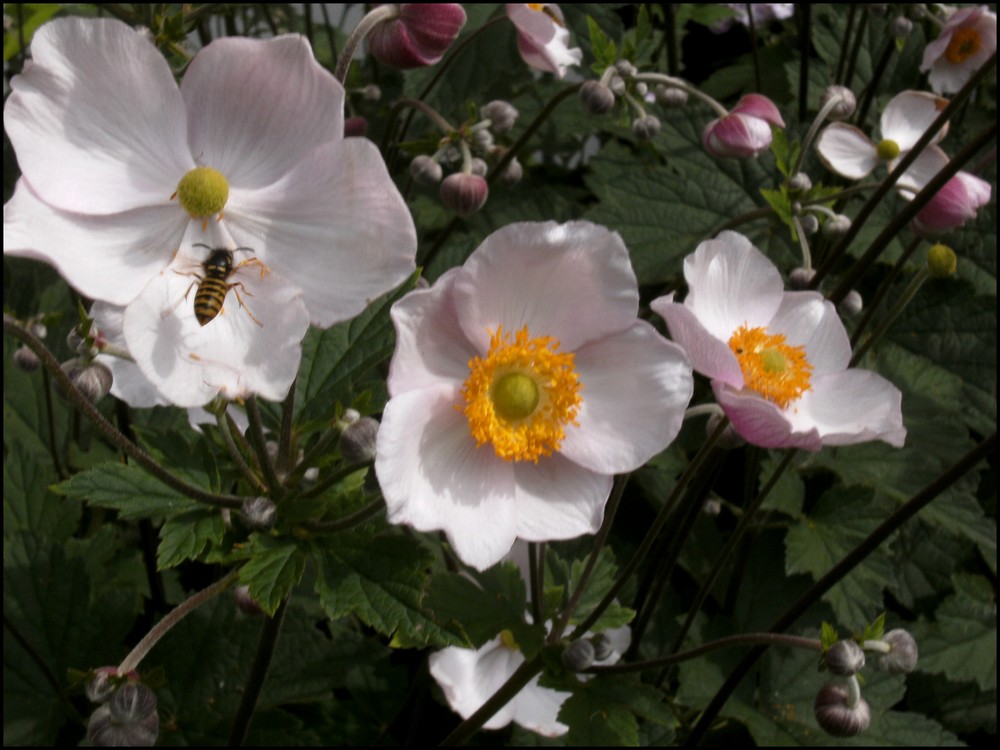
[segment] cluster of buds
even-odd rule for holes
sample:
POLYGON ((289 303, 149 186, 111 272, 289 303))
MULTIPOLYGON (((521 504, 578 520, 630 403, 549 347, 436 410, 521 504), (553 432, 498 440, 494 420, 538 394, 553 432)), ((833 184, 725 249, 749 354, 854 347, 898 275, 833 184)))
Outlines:
POLYGON ((153 746, 158 736, 159 724, 156 696, 152 689, 140 683, 138 674, 134 671, 120 677, 116 667, 103 667, 95 670, 85 689, 88 698, 93 702, 101 704, 88 719, 87 736, 92 746, 153 746))
MULTIPOLYGON (((13 359, 16 366, 23 371, 28 373, 36 371, 40 367, 41 362, 37 354, 30 348, 26 345, 22 345, 14 352, 13 359)), ((47 328, 41 320, 40 316, 36 316, 23 324, 36 338, 43 339, 47 336, 47 328)))
POLYGON ((596 115, 605 114, 613 109, 618 98, 622 99, 626 102, 630 115, 632 132, 639 141, 653 140, 661 128, 660 120, 654 115, 648 113, 644 104, 653 101, 659 101, 659 97, 650 91, 648 82, 637 79, 638 70, 629 60, 622 59, 605 70, 600 80, 587 82, 581 87, 580 94, 581 105, 587 113, 596 115))
MULTIPOLYGON (((95 360, 98 354, 106 352, 108 344, 103 334, 88 320, 80 326, 71 330, 67 337, 67 346, 79 355, 62 363, 61 367, 73 385, 92 403, 96 403, 102 399, 110 392, 113 381, 112 372, 108 367, 95 360)), ((66 395, 57 384, 57 390, 62 396, 66 395)))
MULTIPOLYGON (((440 185, 440 195, 445 204, 460 216, 465 217, 478 212, 487 201, 489 190, 486 176, 490 168, 488 161, 499 162, 505 155, 508 149, 496 143, 496 138, 508 134, 517 120, 518 112, 509 102, 497 100, 485 104, 479 111, 480 120, 448 131, 434 155, 418 155, 410 163, 410 174, 416 183, 427 186, 440 185), (457 165, 459 170, 443 178, 444 166, 457 165)), ((516 158, 511 158, 498 178, 507 185, 516 184, 523 175, 523 168, 516 158)))

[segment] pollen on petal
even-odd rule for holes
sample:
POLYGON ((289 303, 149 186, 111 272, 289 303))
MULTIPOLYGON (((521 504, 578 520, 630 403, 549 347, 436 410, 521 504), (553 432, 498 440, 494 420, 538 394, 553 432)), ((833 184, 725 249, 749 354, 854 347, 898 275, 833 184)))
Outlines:
POLYGON ((811 389, 810 381, 813 368, 806 358, 805 347, 786 344, 783 334, 768 334, 765 328, 742 325, 730 338, 729 345, 740 364, 746 387, 784 408, 799 398, 805 392, 811 389))

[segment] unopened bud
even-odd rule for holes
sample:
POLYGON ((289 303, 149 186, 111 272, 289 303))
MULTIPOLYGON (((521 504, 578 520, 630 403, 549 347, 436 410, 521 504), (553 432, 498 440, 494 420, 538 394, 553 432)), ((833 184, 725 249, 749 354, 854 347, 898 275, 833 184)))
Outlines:
POLYGON ((860 293, 855 290, 850 290, 841 301, 838 306, 838 310, 843 317, 848 318, 857 316, 863 309, 863 299, 860 293))
POLYGON ((149 688, 137 682, 127 682, 118 688, 108 702, 98 707, 89 719, 87 733, 90 743, 94 746, 154 746, 158 735, 159 720, 155 693, 149 688))
POLYGON ((481 177, 485 177, 488 171, 488 165, 484 160, 478 157, 474 157, 471 161, 471 173, 481 177))
POLYGON ((507 185, 513 185, 518 183, 523 177, 523 167, 515 156, 508 164, 500 176, 500 180, 507 185))
MULTIPOLYGON (((118 674, 117 667, 109 666, 94 669, 92 677, 85 683, 85 693, 88 699, 94 703, 105 703, 109 699, 116 688, 114 679, 118 674)), ((135 678, 138 679, 137 673, 135 678)))
POLYGON ((625 94, 627 90, 627 85, 624 79, 614 74, 609 81, 608 86, 613 93, 618 96, 621 96, 625 94))
POLYGON ((950 277, 956 273, 957 267, 957 255, 950 247, 939 243, 931 247, 928 252, 927 269, 932 277, 941 279, 950 277))
POLYGON ((657 102, 663 106, 671 108, 683 106, 688 100, 688 93, 682 89, 658 83, 654 90, 654 92, 657 102))
POLYGON ((637 69, 629 60, 621 59, 615 63, 615 69, 623 76, 629 77, 634 75, 637 73, 637 69))
POLYGON ((494 133, 498 135, 502 135, 508 133, 513 127, 519 115, 518 110, 507 101, 499 100, 494 100, 483 106, 480 110, 480 115, 485 118, 491 120, 491 128, 494 133))
POLYGON ((883 641, 890 645, 890 652, 879 657, 878 663, 879 669, 891 674, 908 673, 915 669, 918 659, 918 647, 916 641, 909 632, 904 629, 894 629, 885 634, 883 641))
POLYGON ((816 697, 814 704, 814 714, 820 727, 829 734, 836 737, 852 737, 866 730, 870 724, 871 714, 867 701, 859 696, 857 704, 851 707, 847 704, 851 694, 845 686, 834 683, 828 683, 821 688, 816 697))
POLYGON ((380 100, 382 95, 381 88, 374 84, 368 84, 359 90, 364 100, 374 102, 380 100))
POLYGON ((134 723, 143 721, 151 715, 155 715, 157 707, 157 700, 154 691, 141 683, 133 681, 128 681, 121 685, 111 698, 108 704, 113 719, 120 723, 134 723))
POLYGON ((461 217, 467 217, 479 211, 487 201, 489 189, 486 180, 480 175, 461 173, 456 173, 449 176, 442 181, 440 188, 440 194, 443 202, 461 217))
POLYGON ((343 457, 350 463, 358 463, 373 460, 375 456, 377 435, 380 423, 375 419, 367 416, 361 418, 346 428, 341 434, 338 441, 338 446, 343 457))
POLYGON ((34 372, 39 368, 41 361, 35 352, 23 344, 14 352, 13 359, 16 366, 24 372, 34 372))
POLYGON ((364 137, 367 133, 368 124, 366 118, 362 116, 348 117, 344 122, 344 137, 364 137))
POLYGON ((62 364, 61 367, 75 387, 92 403, 97 403, 109 393, 113 380, 112 372, 105 366, 99 363, 94 362, 84 365, 80 359, 74 358, 62 364))
POLYGON ((472 133, 471 139, 474 146, 482 151, 488 151, 494 144, 493 134, 486 128, 479 130, 472 133))
POLYGON ((659 119, 651 115, 646 115, 635 120, 632 124, 633 133, 638 140, 651 140, 660 132, 661 126, 659 119))
POLYGON ((812 187, 811 180, 807 174, 803 172, 798 172, 789 180, 789 188, 796 191, 803 192, 809 191, 812 187))
POLYGON ((439 163, 430 156, 426 155, 419 155, 410 162, 410 174, 416 183, 426 186, 435 186, 442 180, 442 169, 439 163))
POLYGON ((851 227, 851 220, 846 215, 838 214, 828 219, 824 224, 822 228, 824 236, 831 239, 838 238, 844 235, 851 227))
POLYGON ((837 103, 833 105, 827 115, 828 119, 835 121, 840 121, 845 120, 852 116, 857 106, 856 98, 852 91, 846 87, 838 85, 832 85, 825 90, 820 101, 821 108, 825 108, 829 102, 835 98, 837 99, 837 103))
POLYGON ((814 269, 810 268, 798 267, 793 270, 789 276, 789 284, 792 289, 801 291, 809 288, 811 282, 816 273, 814 269))
POLYGON ((840 640, 833 644, 827 651, 824 658, 826 666, 833 674, 846 676, 856 674, 865 666, 865 655, 858 643, 853 640, 840 640))
POLYGON ((634 84, 635 93, 640 97, 645 98, 648 92, 648 85, 644 82, 638 82, 634 84))
POLYGON ((253 530, 266 531, 273 528, 277 520, 277 507, 273 501, 265 497, 253 497, 244 499, 241 508, 241 515, 245 524, 253 530))
POLYGON ((240 611, 249 616, 257 616, 263 614, 263 610, 251 596, 249 592, 249 586, 242 585, 233 588, 233 598, 236 605, 240 611))
POLYGON ((580 90, 580 101, 585 112, 594 115, 606 114, 614 108, 615 102, 615 96, 609 87, 595 80, 591 80, 584 83, 580 90))
POLYGON ((577 639, 568 644, 562 653, 561 658, 563 666, 572 671, 579 672, 587 669, 591 667, 595 660, 595 649, 593 645, 589 640, 583 639, 577 639))
POLYGON ((712 498, 705 501, 702 506, 702 511, 705 515, 713 518, 720 515, 722 508, 722 504, 718 499, 712 498))
POLYGON ((609 659, 612 655, 614 651, 614 645, 609 637, 604 633, 599 633, 590 639, 592 645, 594 650, 594 659, 599 662, 609 659))
POLYGON ((41 339, 46 338, 48 333, 46 325, 38 320, 29 325, 29 330, 37 337, 41 339))
POLYGON ((819 219, 813 214, 810 213, 799 216, 799 223, 805 235, 810 236, 819 231, 819 219))
POLYGON ((904 16, 895 17, 890 24, 890 30, 893 36, 897 38, 904 38, 910 34, 912 30, 913 24, 911 20, 904 16))

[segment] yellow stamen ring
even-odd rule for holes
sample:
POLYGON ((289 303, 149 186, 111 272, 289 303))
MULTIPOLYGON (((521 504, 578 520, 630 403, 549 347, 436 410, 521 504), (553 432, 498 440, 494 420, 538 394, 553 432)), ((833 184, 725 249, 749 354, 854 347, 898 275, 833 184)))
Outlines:
POLYGON ((811 389, 810 381, 813 367, 806 359, 805 347, 786 344, 784 334, 768 334, 764 327, 751 328, 744 323, 730 338, 729 346, 738 359, 744 378, 745 386, 783 408, 801 397, 803 393, 811 389))
POLYGON ((960 28, 954 31, 944 54, 949 63, 960 64, 978 52, 981 46, 981 39, 979 33, 973 28, 960 28))

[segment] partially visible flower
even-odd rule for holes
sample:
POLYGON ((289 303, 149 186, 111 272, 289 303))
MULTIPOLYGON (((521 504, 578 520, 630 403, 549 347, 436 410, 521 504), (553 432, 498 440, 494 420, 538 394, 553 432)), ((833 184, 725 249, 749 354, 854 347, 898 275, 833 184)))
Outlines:
MULTIPOLYGON (((944 184, 913 220, 913 228, 922 235, 933 237, 961 227, 976 216, 978 210, 989 203, 992 195, 991 183, 962 170, 944 184)), ((899 193, 909 201, 950 161, 948 157, 938 146, 928 146, 917 158, 896 184, 899 193)))
POLYGON ((558 78, 564 77, 569 66, 579 65, 583 58, 582 50, 578 48, 569 49, 569 32, 565 25, 563 14, 558 5, 552 4, 507 4, 506 8, 508 16, 517 29, 519 52, 526 63, 531 67, 541 71, 553 73, 558 78))
POLYGON ((940 94, 954 93, 960 90, 976 70, 996 51, 996 15, 984 6, 962 8, 954 11, 946 20, 938 37, 927 45, 920 68, 922 72, 930 72, 928 81, 932 90, 940 94))
POLYGON ((375 58, 384 64, 401 69, 409 69, 431 65, 438 62, 457 37, 466 22, 466 15, 461 4, 398 4, 398 17, 379 24, 371 32, 367 40, 370 51, 375 58))
POLYGON ((491 234, 461 267, 446 272, 430 289, 413 291, 391 308, 398 339, 388 378, 389 400, 379 432, 375 466, 392 522, 409 524, 423 531, 443 529, 461 560, 482 570, 503 558, 518 537, 531 541, 572 538, 599 529, 614 474, 632 471, 668 446, 677 435, 694 385, 685 354, 637 317, 639 296, 627 249, 618 235, 588 222, 511 224, 491 234))
POLYGON ((761 94, 750 94, 741 98, 726 116, 714 120, 708 123, 703 132, 703 143, 707 151, 713 156, 722 158, 731 157, 743 158, 748 157, 755 157, 769 148, 772 140, 771 126, 781 127, 785 126, 779 111, 771 100, 761 94))
POLYGON ((367 134, 368 124, 367 120, 364 116, 346 117, 344 124, 344 137, 363 137, 367 134))
MULTIPOLYGON (((883 110, 880 121, 881 140, 876 144, 857 127, 840 122, 833 122, 822 131, 816 145, 820 158, 827 167, 841 176, 856 180, 866 177, 883 161, 891 163, 910 150, 947 105, 948 101, 927 92, 905 91, 893 97, 883 110)), ((935 134, 932 143, 938 142, 946 135, 948 128, 947 124, 935 134)))
POLYGON ((870 371, 847 368, 851 355, 849 339, 832 304, 816 291, 784 292, 779 270, 744 236, 729 231, 701 244, 683 263, 689 292, 684 304, 673 301, 673 294, 654 300, 650 307, 666 320, 672 337, 687 350, 695 370, 709 377, 716 397, 737 432, 749 442, 767 448, 794 447, 816 452, 826 445, 847 445, 878 439, 897 447, 902 446, 906 435, 901 413, 901 392, 884 378, 870 371))
MULTIPOLYGON (((794 3, 764 3, 749 5, 755 25, 765 24, 790 18, 794 12, 794 3)), ((744 26, 749 26, 750 15, 747 11, 748 5, 743 3, 722 3, 734 11, 734 17, 723 19, 712 24, 710 28, 715 33, 723 33, 731 28, 734 21, 744 26)))

